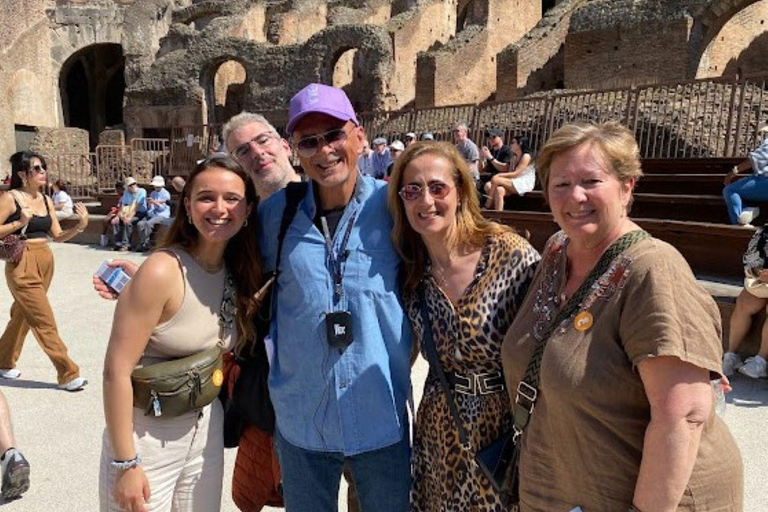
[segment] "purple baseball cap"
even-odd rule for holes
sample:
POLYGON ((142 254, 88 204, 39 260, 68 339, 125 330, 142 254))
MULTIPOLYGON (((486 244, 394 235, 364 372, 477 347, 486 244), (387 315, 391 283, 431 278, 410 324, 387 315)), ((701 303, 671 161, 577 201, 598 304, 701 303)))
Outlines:
POLYGON ((312 113, 323 113, 344 121, 350 120, 359 126, 353 107, 345 92, 338 88, 322 84, 314 83, 307 86, 300 91, 290 100, 289 111, 289 120, 286 130, 289 135, 293 132, 297 123, 306 115, 312 113))

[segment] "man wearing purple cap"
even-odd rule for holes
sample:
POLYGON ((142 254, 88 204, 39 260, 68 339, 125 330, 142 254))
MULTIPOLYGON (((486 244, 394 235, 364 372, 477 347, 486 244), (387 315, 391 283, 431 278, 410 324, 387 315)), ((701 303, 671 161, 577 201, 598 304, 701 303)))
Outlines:
MULTIPOLYGON (((290 100, 288 132, 310 183, 284 238, 275 288, 276 298, 269 338, 274 350, 269 379, 270 392, 277 418, 276 443, 281 465, 287 512, 315 512, 336 511, 342 466, 350 467, 363 511, 405 512, 409 506, 410 472, 406 403, 410 388, 410 326, 403 312, 397 280, 400 261, 390 239, 392 222, 386 206, 386 185, 358 172, 357 161, 365 136, 346 94, 341 89, 311 83, 290 100)), ((277 238, 287 195, 280 190, 259 206, 260 242, 266 270, 274 269, 277 256, 277 238)))

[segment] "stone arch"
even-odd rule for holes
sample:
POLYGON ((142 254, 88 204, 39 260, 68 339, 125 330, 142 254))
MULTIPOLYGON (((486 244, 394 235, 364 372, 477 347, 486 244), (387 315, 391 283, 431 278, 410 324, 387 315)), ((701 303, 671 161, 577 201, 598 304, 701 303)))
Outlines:
POLYGON ((353 67, 355 70, 353 83, 344 87, 357 111, 379 110, 387 108, 386 95, 389 90, 389 82, 394 67, 392 45, 388 33, 379 27, 364 25, 346 25, 325 29, 308 40, 305 46, 307 54, 320 56, 321 62, 318 79, 321 83, 334 84, 334 72, 339 59, 351 50, 355 50, 353 67))
POLYGON ((230 59, 218 59, 216 64, 204 75, 208 77, 203 85, 205 92, 205 101, 207 106, 208 122, 213 124, 222 123, 244 109, 244 103, 248 74, 243 62, 235 57, 230 59))
POLYGON ((125 87, 125 59, 122 46, 118 44, 107 43, 89 45, 72 54, 62 65, 59 75, 59 86, 63 117, 65 126, 81 128, 89 132, 90 145, 93 149, 98 143, 99 134, 105 127, 123 124, 123 110, 125 87))
POLYGON ((362 72, 360 68, 360 63, 357 58, 358 48, 341 48, 332 58, 334 65, 332 85, 339 88, 344 89, 347 94, 354 105, 359 105, 361 98, 355 97, 361 92, 354 82, 362 78, 362 72))
POLYGON ((757 3, 767 2, 768 0, 716 0, 707 4, 694 14, 694 25, 692 31, 692 37, 693 49, 691 66, 694 76, 698 77, 709 76, 721 76, 722 72, 715 74, 707 74, 709 66, 707 60, 717 42, 718 37, 729 22, 739 13, 757 3))
POLYGON ((17 125, 37 126, 46 124, 48 117, 43 99, 46 95, 42 89, 44 83, 38 75, 26 69, 21 69, 14 73, 9 82, 6 95, 13 123, 17 125))

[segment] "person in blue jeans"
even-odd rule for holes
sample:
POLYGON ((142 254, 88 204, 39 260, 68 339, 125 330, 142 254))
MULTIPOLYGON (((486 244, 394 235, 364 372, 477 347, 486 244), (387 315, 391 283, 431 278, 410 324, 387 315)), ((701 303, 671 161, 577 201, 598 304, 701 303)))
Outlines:
POLYGON ((146 217, 138 222, 138 228, 140 236, 139 251, 148 251, 150 248, 150 239, 153 231, 156 225, 165 223, 170 217, 170 203, 171 197, 169 192, 165 188, 165 181, 163 176, 157 175, 152 180, 150 184, 154 189, 147 200, 148 209, 146 217))
POLYGON ((118 204, 118 212, 112 222, 115 241, 115 249, 121 252, 125 252, 129 250, 130 242, 133 226, 147 216, 147 197, 146 190, 139 187, 137 181, 132 177, 128 177, 125 181, 125 190, 118 204))
MULTIPOLYGON (((768 138, 766 138, 758 148, 748 154, 748 158, 733 168, 731 173, 726 176, 723 193, 731 224, 737 224, 752 228, 751 221, 759 215, 760 211, 758 207, 743 207, 743 200, 756 201, 768 201, 768 138), (747 177, 739 179, 739 173, 748 169, 753 173, 747 177)), ((768 133, 768 126, 759 129, 759 133, 768 133)))
MULTIPOLYGON (((386 184, 359 173, 356 161, 365 136, 346 94, 338 88, 313 83, 300 91, 290 102, 288 130, 303 168, 311 181, 289 187, 306 187, 306 192, 286 232, 273 293, 277 293, 267 345, 272 357, 268 382, 277 420, 275 439, 282 472, 285 503, 287 512, 336 512, 342 467, 350 468, 363 512, 407 512, 411 482, 409 434, 406 404, 410 389, 411 330, 403 311, 398 280, 400 261, 390 238, 392 221, 387 209, 386 184)), ((275 270, 280 227, 288 195, 281 189, 259 205, 260 243, 266 271, 275 270)))

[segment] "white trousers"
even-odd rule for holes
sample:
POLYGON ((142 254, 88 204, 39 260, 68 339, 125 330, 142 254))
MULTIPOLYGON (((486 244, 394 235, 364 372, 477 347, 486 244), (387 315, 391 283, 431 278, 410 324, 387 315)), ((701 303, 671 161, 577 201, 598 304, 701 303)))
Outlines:
MULTIPOLYGON (((145 416, 142 410, 134 408, 134 442, 138 453, 143 461, 141 465, 149 482, 150 496, 147 506, 149 512, 218 512, 221 506, 224 458, 223 435, 223 411, 220 400, 216 399, 199 413, 191 413, 174 418, 157 418, 145 416)), ((99 484, 100 512, 119 512, 123 510, 115 502, 113 492, 116 476, 119 471, 109 464, 114 458, 108 434, 105 429, 103 440, 99 484)))

